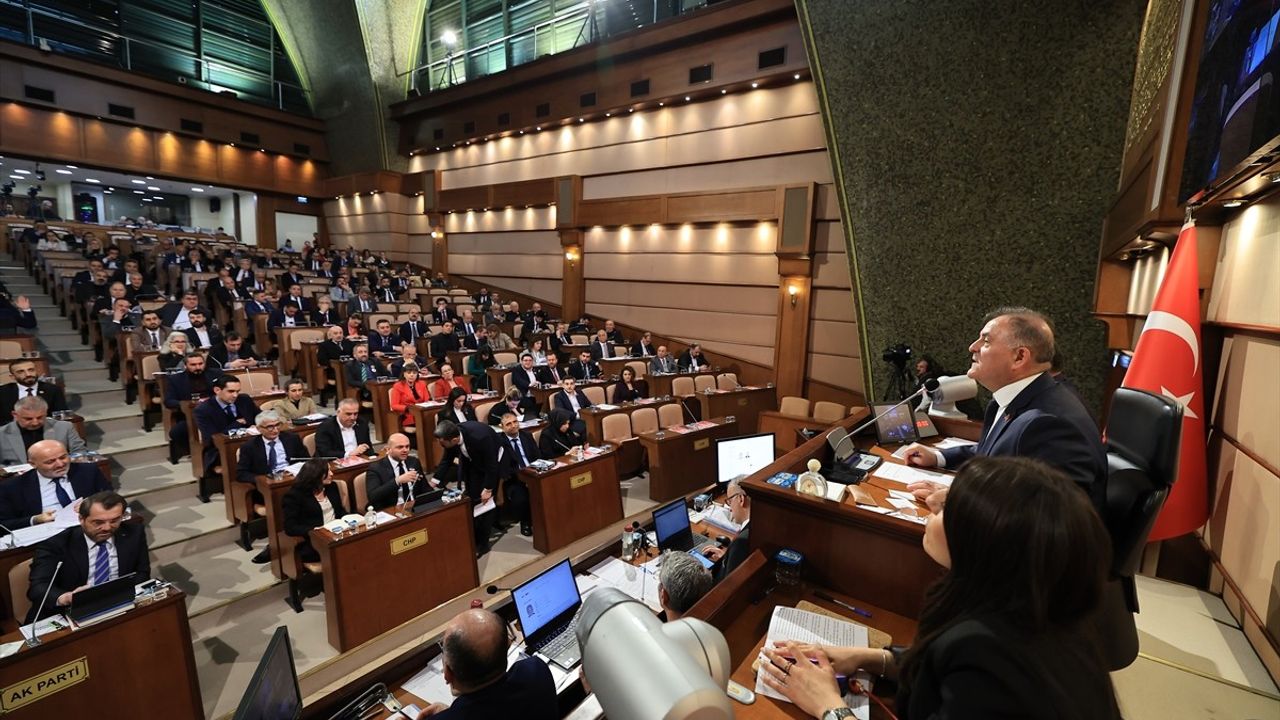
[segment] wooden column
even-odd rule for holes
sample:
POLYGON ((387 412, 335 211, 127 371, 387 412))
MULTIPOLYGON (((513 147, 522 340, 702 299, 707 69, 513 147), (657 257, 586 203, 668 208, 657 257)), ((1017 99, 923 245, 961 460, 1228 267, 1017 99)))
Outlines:
POLYGON ((583 248, 583 231, 575 229, 561 229, 559 233, 563 251, 562 290, 562 317, 567 321, 577 320, 585 311, 585 282, 583 270, 584 253, 583 248))
POLYGON ((781 209, 779 220, 776 253, 779 265, 778 305, 774 360, 775 381, 778 396, 794 395, 804 396, 811 321, 813 264, 811 255, 813 246, 816 184, 808 184, 780 187, 777 206, 781 209))

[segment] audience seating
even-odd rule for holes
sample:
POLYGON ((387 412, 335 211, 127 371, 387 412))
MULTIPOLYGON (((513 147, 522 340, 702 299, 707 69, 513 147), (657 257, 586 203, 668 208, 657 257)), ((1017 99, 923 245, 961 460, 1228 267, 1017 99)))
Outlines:
MULTIPOLYGON (((582 389, 583 394, 591 401, 593 405, 598 405, 606 402, 605 393, 605 389, 600 386, 590 386, 582 389)), ((608 416, 604 420, 608 422, 608 416)))
POLYGON ((846 415, 844 406, 839 403, 827 401, 818 401, 813 404, 812 415, 816 420, 826 423, 833 423, 843 419, 846 415))
POLYGON ((715 377, 711 375, 698 375, 693 378, 696 393, 701 394, 710 389, 715 389, 717 381, 715 377))
POLYGON ((10 570, 6 579, 8 583, 11 598, 10 617, 16 619, 21 625, 31 608, 31 603, 27 596, 29 585, 29 577, 32 560, 30 558, 13 566, 10 570))
POLYGON ((804 398, 793 396, 784 396, 781 400, 779 408, 779 412, 784 415, 799 417, 808 417, 810 414, 810 401, 804 398))
POLYGON ((716 383, 718 388, 722 390, 732 390, 738 388, 739 384, 736 373, 722 373, 716 377, 716 383))
POLYGON ((680 425, 684 422, 683 413, 678 403, 669 403, 658 407, 658 416, 660 428, 665 429, 674 426, 680 425))
MULTIPOLYGON (((280 541, 281 559, 283 573, 288 580, 289 597, 286 602, 297 612, 302 612, 302 597, 300 583, 305 576, 312 575, 321 575, 323 566, 318 562, 302 562, 298 556, 298 546, 302 543, 302 538, 284 535, 280 541)), ((337 485, 343 505, 353 512, 346 483, 338 482, 337 485)), ((356 479, 363 479, 363 473, 356 479)))

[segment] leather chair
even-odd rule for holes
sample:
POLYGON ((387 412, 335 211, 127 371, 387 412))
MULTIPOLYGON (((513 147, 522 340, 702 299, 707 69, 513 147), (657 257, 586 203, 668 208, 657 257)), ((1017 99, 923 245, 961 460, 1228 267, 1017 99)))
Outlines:
POLYGON ((1106 503, 1103 518, 1112 540, 1111 578, 1103 598, 1101 625, 1105 657, 1111 670, 1118 670, 1132 663, 1138 652, 1138 637, 1132 614, 1139 611, 1134 579, 1149 535, 1177 475, 1183 412, 1180 405, 1166 397, 1131 388, 1118 388, 1113 395, 1106 425, 1106 442, 1108 469, 1106 503))
POLYGON ((715 377, 711 375, 698 375, 694 377, 694 383, 696 392, 700 394, 710 389, 715 389, 717 386, 715 377))
POLYGON ((591 386, 589 387, 582 388, 583 393, 593 405, 597 405, 605 403, 606 400, 605 389, 599 386, 591 386))
POLYGON ((784 396, 781 400, 779 411, 781 414, 798 417, 808 417, 810 413, 810 401, 805 398, 794 396, 784 396))
MULTIPOLYGON (((285 602, 297 613, 303 612, 303 591, 301 584, 305 578, 322 574, 322 563, 303 562, 298 554, 298 548, 304 539, 282 534, 280 544, 283 575, 288 579, 288 596, 285 602)), ((350 513, 360 514, 352 508, 346 484, 342 482, 337 482, 339 493, 342 501, 350 513)))
POLYGON ((824 423, 832 423, 837 422, 846 416, 844 406, 839 403, 827 401, 818 401, 813 404, 812 415, 818 421, 824 423))
POLYGON ((658 415, 660 428, 665 429, 670 427, 679 425, 683 423, 683 413, 678 404, 674 403, 669 403, 658 407, 658 415))
POLYGON ((9 586, 11 601, 11 616, 20 625, 24 623, 32 605, 27 596, 30 570, 33 560, 28 559, 13 566, 9 571, 7 579, 9 586))
POLYGON ((732 390, 737 388, 740 384, 735 373, 722 373, 716 377, 716 386, 722 390, 732 390))

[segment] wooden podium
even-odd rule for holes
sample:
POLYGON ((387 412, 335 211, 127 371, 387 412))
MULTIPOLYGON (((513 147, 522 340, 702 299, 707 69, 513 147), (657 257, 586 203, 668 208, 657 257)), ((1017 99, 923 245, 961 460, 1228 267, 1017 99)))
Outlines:
POLYGON ((745 435, 758 432, 759 414, 764 411, 776 410, 778 406, 775 388, 769 387, 742 387, 734 390, 714 390, 709 393, 701 393, 697 394, 701 407, 701 417, 706 418, 733 416, 737 418, 738 426, 745 435))
POLYGON ((703 428, 681 432, 686 426, 677 426, 663 430, 641 433, 638 437, 647 455, 650 475, 650 499, 661 502, 686 494, 715 483, 716 458, 713 440, 738 435, 738 420, 729 421, 721 417, 702 421, 710 424, 703 428))
POLYGON ((619 452, 615 449, 588 459, 576 461, 567 456, 553 459, 563 465, 542 474, 527 467, 519 475, 529 488, 534 548, 542 553, 548 553, 614 523, 621 522, 623 513, 617 466, 619 452))

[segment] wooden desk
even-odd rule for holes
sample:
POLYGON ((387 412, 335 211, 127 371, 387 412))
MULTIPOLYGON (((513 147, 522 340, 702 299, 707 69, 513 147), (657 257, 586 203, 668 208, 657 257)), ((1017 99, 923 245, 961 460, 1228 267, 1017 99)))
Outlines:
MULTIPOLYGON (((231 437, 224 433, 218 433, 213 436, 213 441, 218 453, 227 518, 233 524, 253 517, 251 508, 233 507, 240 496, 232 491, 236 481, 239 449, 246 443, 259 435, 246 433, 231 437)), ((300 439, 315 432, 319 424, 295 425, 284 428, 281 432, 291 432, 296 434, 300 439)))
POLYGON ((713 440, 738 435, 738 420, 728 421, 724 418, 713 418, 707 421, 714 424, 709 427, 682 433, 676 430, 686 426, 676 426, 663 430, 642 433, 637 435, 648 459, 650 486, 649 499, 662 502, 712 484, 715 480, 716 457, 713 440))
MULTIPOLYGON (((836 423, 820 421, 811 417, 803 416, 787 415, 777 411, 762 411, 758 416, 758 433, 774 433, 775 455, 780 456, 794 449, 802 442, 799 438, 798 431, 804 429, 813 429, 823 431, 830 429, 836 423)), ((867 411, 865 410, 859 414, 865 418, 867 411)))
MULTIPOLYGON (((82 717, 96 707, 101 715, 117 717, 160 718, 164 717, 199 718, 204 715, 184 594, 171 587, 166 598, 111 619, 74 632, 63 631, 44 636, 42 646, 21 649, 18 653, 0 661, 0 673, 5 685, 38 679, 55 670, 73 672, 57 691, 47 692, 25 705, 9 705, 10 692, 5 692, 5 717, 16 720, 82 717)), ((5 642, 20 639, 16 632, 0 638, 5 642)))
MULTIPOLYGON (((468 358, 476 354, 476 350, 467 349, 465 348, 455 351, 447 351, 446 358, 449 363, 453 368, 456 375, 466 375, 466 362, 468 358)), ((429 353, 420 349, 420 356, 427 357, 429 353)))
POLYGON ((275 329, 277 347, 279 352, 279 360, 280 372, 288 376, 294 376, 299 366, 299 352, 293 349, 290 337, 294 332, 301 330, 324 330, 312 325, 299 324, 299 326, 289 327, 279 327, 275 329))
MULTIPOLYGON (((445 409, 445 402, 433 402, 410 406, 410 412, 415 421, 414 430, 417 454, 424 471, 433 471, 441 457, 439 445, 433 435, 439 413, 445 409)), ((478 413, 481 407, 499 402, 503 398, 496 394, 471 394, 468 400, 478 413)))
POLYGON ((617 414, 625 414, 630 415, 636 411, 645 408, 652 408, 656 411, 664 403, 654 398, 643 398, 637 401, 624 403, 617 403, 617 408, 607 410, 594 406, 579 410, 579 418, 583 420, 586 426, 589 443, 596 444, 603 442, 603 421, 606 416, 617 414))
MULTIPOLYGON (((194 476, 197 480, 198 496, 206 498, 210 494, 221 491, 223 487, 207 488, 203 480, 204 472, 204 444, 194 414, 196 403, 189 399, 180 400, 181 410, 187 423, 188 437, 188 446, 191 451, 190 460, 194 476)), ((268 402, 285 398, 287 394, 278 389, 274 391, 242 393, 252 398, 259 409, 268 402)), ((229 372, 234 375, 241 374, 246 372, 242 370, 229 372)), ((247 418, 250 427, 254 418, 247 418)), ((200 402, 207 402, 211 398, 204 398, 200 402)))
POLYGON ((646 373, 644 380, 648 383, 650 397, 665 397, 674 395, 672 386, 675 379, 682 377, 695 378, 700 375, 718 375, 718 371, 707 369, 692 373, 682 373, 652 374, 646 373))
POLYGON ((774 387, 754 387, 744 386, 733 390, 714 390, 710 393, 704 392, 697 394, 701 407, 701 418, 735 416, 744 434, 757 433, 759 412, 776 410, 778 406, 776 391, 774 387))
POLYGON ((620 522, 623 517, 622 502, 618 476, 618 452, 617 448, 578 462, 567 456, 553 459, 564 465, 542 473, 526 467, 519 475, 529 489, 534 548, 542 553, 549 553, 611 524, 620 522))
POLYGON ((337 538, 322 527, 311 531, 311 541, 320 556, 323 569, 328 641, 342 653, 479 585, 472 528, 471 503, 455 501, 414 516, 337 538))
MULTIPOLYGON (((399 429, 398 416, 391 411, 389 396, 390 388, 397 382, 397 378, 387 377, 371 379, 365 382, 365 388, 370 394, 374 429, 376 430, 379 442, 385 443, 390 433, 399 429)), ((429 383, 433 381, 427 377, 423 377, 429 383)))
POLYGON ((323 341, 304 341, 300 341, 298 357, 302 379, 307 385, 308 392, 313 395, 321 392, 327 388, 327 377, 318 359, 318 350, 323 341))
MULTIPOLYGON (((756 550, 740 566, 690 609, 686 616, 705 620, 722 631, 729 648, 732 669, 731 679, 748 688, 754 688, 756 673, 751 667, 764 644, 774 608, 778 606, 794 607, 803 600, 833 612, 847 620, 872 627, 889 634, 895 644, 910 644, 915 638, 916 624, 912 617, 898 614, 857 597, 808 582, 795 586, 775 585, 774 562, 756 550), (816 596, 815 590, 823 590, 829 595, 870 612, 871 618, 856 616, 846 609, 816 596)), ((733 704, 735 717, 742 720, 808 717, 792 704, 757 695, 757 701, 750 705, 733 704)), ((876 718, 887 717, 873 703, 871 717, 876 718)), ((885 558, 887 565, 893 561, 885 558)))
MULTIPOLYGON (((616 356, 611 358, 602 358, 597 361, 601 368, 602 374, 606 377, 615 379, 619 377, 622 370, 628 363, 640 361, 643 359, 624 356, 616 356)), ((637 376, 636 380, 641 380, 644 378, 637 376)))

